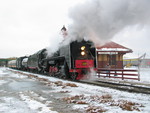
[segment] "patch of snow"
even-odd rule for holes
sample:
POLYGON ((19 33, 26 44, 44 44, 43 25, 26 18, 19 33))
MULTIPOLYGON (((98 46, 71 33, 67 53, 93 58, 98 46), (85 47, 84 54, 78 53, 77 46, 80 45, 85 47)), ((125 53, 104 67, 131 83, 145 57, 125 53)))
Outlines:
POLYGON ((144 83, 150 83, 150 68, 141 68, 140 71, 140 81, 144 83))
POLYGON ((119 48, 103 48, 101 49, 95 49, 98 51, 117 51, 115 52, 120 51, 129 51, 129 49, 119 48))
POLYGON ((20 113, 20 111, 23 113, 34 113, 36 112, 32 112, 29 108, 26 107, 25 103, 24 103, 18 99, 11 97, 2 97, 4 98, 0 98, 0 99, 2 102, 0 104, 0 112, 3 113, 20 113))
MULTIPOLYGON (((23 101, 28 105, 30 109, 35 110, 41 110, 37 113, 59 113, 55 111, 50 110, 53 108, 51 108, 46 106, 50 103, 47 103, 47 104, 37 101, 29 96, 27 96, 20 92, 20 96, 23 101)), ((39 97, 40 100, 46 100, 42 97, 39 97)), ((36 95, 34 92, 34 97, 36 95)))
POLYGON ((0 79, 0 85, 7 83, 7 81, 3 80, 0 79))

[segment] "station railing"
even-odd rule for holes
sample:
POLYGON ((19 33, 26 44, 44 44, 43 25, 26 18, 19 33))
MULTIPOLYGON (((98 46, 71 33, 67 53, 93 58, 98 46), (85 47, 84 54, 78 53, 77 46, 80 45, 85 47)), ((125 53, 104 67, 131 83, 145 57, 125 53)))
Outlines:
POLYGON ((123 80, 126 79, 131 79, 140 81, 140 74, 138 70, 134 69, 109 69, 103 68, 99 68, 98 67, 97 72, 98 77, 102 77, 106 78, 104 77, 111 78, 119 78, 123 80))

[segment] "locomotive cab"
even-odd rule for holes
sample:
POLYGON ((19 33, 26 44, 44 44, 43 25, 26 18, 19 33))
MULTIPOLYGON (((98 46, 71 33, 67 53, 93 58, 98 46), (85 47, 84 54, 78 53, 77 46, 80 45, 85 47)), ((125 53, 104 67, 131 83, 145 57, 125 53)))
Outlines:
POLYGON ((83 40, 84 41, 78 42, 76 41, 71 43, 70 45, 71 61, 71 67, 70 71, 71 77, 72 79, 76 79, 78 80, 83 78, 87 78, 87 74, 90 73, 91 69, 95 67, 95 47, 94 49, 93 44, 92 42, 83 40))
POLYGON ((91 45, 86 43, 87 42, 83 41, 81 42, 73 42, 71 45, 71 51, 70 49, 71 53, 71 60, 72 60, 71 64, 71 68, 90 68, 94 66, 94 57, 91 53, 90 46, 91 48, 91 45))

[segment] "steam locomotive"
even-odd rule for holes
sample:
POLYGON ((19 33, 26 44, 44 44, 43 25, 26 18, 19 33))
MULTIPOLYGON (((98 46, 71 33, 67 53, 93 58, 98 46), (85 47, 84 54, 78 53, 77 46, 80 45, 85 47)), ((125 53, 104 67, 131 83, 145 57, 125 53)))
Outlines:
POLYGON ((47 49, 43 49, 34 54, 29 56, 30 57, 21 57, 19 58, 15 61, 10 61, 8 64, 9 67, 12 67, 17 69, 24 70, 32 72, 42 73, 46 74, 50 76, 55 76, 61 78, 69 79, 74 80, 78 80, 86 78, 89 72, 90 74, 91 70, 92 69, 96 70, 95 52, 95 48, 93 42, 84 40, 78 41, 72 41, 72 42, 68 44, 62 44, 62 45, 59 49, 59 50, 54 53, 50 55, 48 55, 48 53, 47 49))

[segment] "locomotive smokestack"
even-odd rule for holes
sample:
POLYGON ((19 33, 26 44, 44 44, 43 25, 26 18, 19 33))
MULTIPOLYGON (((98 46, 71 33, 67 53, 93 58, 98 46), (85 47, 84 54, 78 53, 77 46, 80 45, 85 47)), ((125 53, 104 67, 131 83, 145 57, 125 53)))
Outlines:
POLYGON ((62 30, 61 28, 61 32, 64 38, 66 38, 67 34, 67 30, 65 26, 63 24, 62 30))

